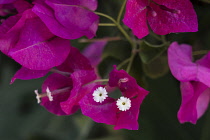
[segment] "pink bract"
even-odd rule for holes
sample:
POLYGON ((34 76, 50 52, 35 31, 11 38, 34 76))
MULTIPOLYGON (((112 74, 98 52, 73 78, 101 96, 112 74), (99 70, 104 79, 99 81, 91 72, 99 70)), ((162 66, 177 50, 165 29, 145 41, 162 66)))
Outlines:
MULTIPOLYGON (((112 97, 108 97, 101 103, 99 103, 95 102, 92 95, 94 91, 97 87, 104 87, 104 86, 105 85, 96 85, 89 94, 86 95, 80 102, 81 109, 83 114, 91 118, 95 121, 100 123, 104 123, 112 125, 115 125, 114 130, 121 129, 137 130, 139 126, 138 123, 139 109, 142 102, 145 97, 148 93, 149 92, 138 86, 134 78, 129 75, 123 70, 118 71, 114 65, 114 69, 111 72, 109 76, 109 86, 112 87, 118 87, 122 93, 123 96, 128 97, 131 101, 131 107, 129 110, 125 111, 120 111, 117 107, 116 103, 116 99, 110 98, 112 97)), ((107 88, 107 86, 105 86, 105 88, 107 88)))
POLYGON ((53 34, 62 38, 69 39, 75 39, 79 38, 83 36, 87 36, 88 38, 92 38, 95 36, 98 26, 99 18, 95 13, 91 12, 96 9, 97 5, 97 1, 95 0, 60 0, 46 0, 45 2, 41 1, 35 2, 35 6, 33 8, 33 12, 37 14, 46 25, 53 34))
POLYGON ((24 67, 23 67, 17 71, 11 80, 10 84, 12 84, 16 79, 27 80, 39 78, 44 76, 51 70, 31 70, 24 67))
POLYGON ((29 69, 38 70, 46 70, 59 65, 65 60, 68 55, 70 51, 71 46, 69 41, 55 36, 51 33, 43 22, 29 9, 21 13, 10 17, 6 20, 3 23, 0 27, 1 31, 0 32, 0 50, 4 53, 8 55, 23 66, 29 69))
POLYGON ((185 32, 196 32, 198 29, 198 23, 196 14, 193 8, 193 6, 189 0, 151 0, 153 1, 145 0, 127 0, 126 9, 125 15, 123 20, 124 24, 128 26, 138 38, 142 38, 147 35, 149 34, 147 23, 147 21, 149 25, 154 32, 155 33, 161 35, 165 35, 170 33, 185 32))
POLYGON ((170 46, 168 50, 168 61, 170 69, 174 77, 181 82, 181 86, 182 102, 180 108, 178 112, 178 118, 181 123, 188 122, 194 123, 195 124, 198 119, 203 115, 207 108, 209 103, 210 97, 210 88, 209 90, 210 85, 208 81, 210 80, 209 75, 210 77, 210 67, 209 63, 210 59, 210 53, 209 53, 200 59, 194 62, 192 62, 192 50, 191 46, 184 44, 179 45, 177 42, 173 42, 170 46))
POLYGON ((45 91, 47 86, 45 85, 49 85, 49 89, 53 92, 53 90, 56 90, 60 88, 66 88, 65 86, 59 87, 57 87, 53 89, 50 88, 51 82, 57 83, 61 77, 67 77, 64 79, 69 79, 63 82, 67 82, 66 85, 69 84, 67 87, 71 87, 71 88, 68 93, 65 93, 65 100, 62 93, 60 93, 56 95, 52 95, 53 97, 53 101, 56 101, 54 105, 46 96, 42 105, 48 110, 53 113, 59 115, 68 115, 72 114, 80 108, 79 104, 78 102, 88 93, 92 90, 94 84, 87 84, 90 82, 96 79, 96 75, 94 69, 91 65, 89 60, 79 52, 79 50, 73 47, 72 46, 71 52, 70 52, 68 57, 67 58, 62 64, 57 67, 58 70, 65 72, 69 72, 71 76, 65 76, 58 74, 57 74, 55 78, 49 78, 52 80, 45 80, 49 82, 44 82, 45 88, 42 88, 44 93, 45 91), (67 81, 71 80, 71 84, 67 81), (59 99, 62 98, 62 100, 59 99))

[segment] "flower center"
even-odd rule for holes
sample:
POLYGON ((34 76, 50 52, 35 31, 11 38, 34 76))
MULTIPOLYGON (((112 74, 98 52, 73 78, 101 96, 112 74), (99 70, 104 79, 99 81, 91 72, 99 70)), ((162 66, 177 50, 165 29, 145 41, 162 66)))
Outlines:
POLYGON ((101 103, 108 97, 107 93, 108 94, 105 88, 103 87, 99 87, 95 89, 92 95, 93 95, 93 100, 96 102, 100 102, 101 103))
POLYGON ((125 97, 121 96, 123 97, 121 97, 117 100, 116 104, 119 110, 124 111, 126 111, 130 109, 131 105, 131 100, 129 98, 125 97))

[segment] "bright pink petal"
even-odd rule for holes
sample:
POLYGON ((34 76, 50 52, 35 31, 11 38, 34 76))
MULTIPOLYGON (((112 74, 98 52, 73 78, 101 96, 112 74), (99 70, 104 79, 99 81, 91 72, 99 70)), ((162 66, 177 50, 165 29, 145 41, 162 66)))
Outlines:
POLYGON ((180 81, 184 82, 187 81, 192 80, 196 80, 197 78, 197 66, 196 64, 192 62, 192 50, 191 46, 184 44, 179 45, 177 42, 173 42, 168 49, 168 61, 170 69, 174 77, 180 81))
POLYGON ((17 31, 18 29, 18 27, 16 28, 16 32, 8 32, 14 25, 15 27, 15 24, 19 21, 20 17, 20 15, 14 15, 16 16, 11 16, 4 21, 0 26, 0 49, 4 54, 8 54, 9 50, 14 47, 16 43, 19 38, 19 32, 17 31))
MULTIPOLYGON (((60 102, 62 102, 68 99, 68 96, 69 98, 71 88, 72 88, 72 82, 71 78, 58 74, 51 74, 44 82, 42 86, 42 92, 45 93, 46 93, 47 86, 49 88, 52 93, 54 90, 61 89, 67 87, 69 87, 70 88, 69 91, 65 91, 51 96, 53 96, 53 101, 49 101, 48 97, 43 97, 41 100, 41 105, 43 106, 50 112, 57 115, 69 115, 62 111, 60 104, 60 102)), ((79 108, 74 108, 73 112, 74 112, 79 108)))
POLYGON ((10 51, 9 55, 16 61, 25 67, 29 69, 38 70, 45 70, 61 64, 66 58, 67 57, 70 50, 70 42, 67 40, 56 37, 51 33, 49 31, 42 21, 37 18, 31 18, 33 19, 28 19, 26 20, 19 37, 19 40, 14 48, 10 50, 10 51))
POLYGON ((17 79, 27 80, 39 78, 44 76, 50 71, 48 70, 31 70, 24 67, 23 67, 17 71, 11 80, 11 81, 10 85, 11 84, 17 79))
POLYGON ((161 5, 162 6, 155 4, 151 2, 150 5, 156 13, 156 16, 148 15, 148 22, 154 32, 158 34, 163 35, 171 33, 184 32, 194 32, 198 31, 198 25, 197 16, 194 10, 192 3, 188 0, 166 0, 168 1, 162 0, 153 0, 157 3, 161 5), (164 8, 160 9, 161 6, 164 8), (168 10, 163 10, 163 9, 167 9, 168 10))
POLYGON ((121 111, 118 115, 117 123, 116 124, 114 128, 116 130, 121 129, 138 130, 139 126, 138 122, 139 112, 140 105, 142 102, 143 98, 140 97, 142 96, 139 96, 136 98, 131 99, 131 108, 129 110, 125 111, 121 111))
POLYGON ((114 68, 110 73, 109 76, 109 82, 108 82, 110 87, 118 87, 121 91, 122 92, 127 95, 125 96, 127 97, 131 97, 135 96, 138 92, 137 92, 139 87, 135 79, 136 78, 131 77, 125 70, 117 70, 115 65, 114 68))
POLYGON ((91 70, 93 69, 91 65, 89 60, 83 55, 80 52, 77 48, 71 47, 71 50, 67 58, 62 64, 57 67, 59 70, 67 72, 73 72, 79 70, 91 70))
POLYGON ((148 0, 127 0, 125 14, 123 21, 125 25, 126 25, 132 30, 133 34, 137 36, 138 38, 142 38, 147 35, 149 34, 149 32, 147 24, 147 17, 146 15, 147 11, 146 7, 148 4, 148 0))
POLYGON ((197 113, 197 117, 198 119, 204 114, 208 107, 210 100, 210 88, 209 88, 205 90, 199 97, 197 101, 197 107, 196 105, 197 113))
POLYGON ((34 5, 33 12, 34 12, 38 15, 47 26, 52 33, 60 37, 67 39, 76 39, 85 35, 89 38, 90 38, 94 37, 98 26, 94 26, 95 24, 97 25, 99 17, 91 11, 83 7, 75 5, 69 5, 65 3, 61 4, 54 3, 50 1, 46 1, 47 5, 45 4, 40 4, 38 3, 34 5))
POLYGON ((96 79, 96 76, 94 71, 92 70, 79 70, 81 71, 76 71, 71 74, 71 77, 73 81, 73 89, 71 90, 70 97, 65 101, 60 103, 61 105, 62 110, 67 114, 71 114, 75 112, 71 111, 75 108, 74 107, 79 105, 79 101, 88 93, 92 90, 93 86, 92 84, 89 84, 85 86, 83 85, 96 79))
MULTIPOLYGON (((181 86, 182 102, 180 108, 178 112, 178 118, 180 122, 180 123, 189 122, 195 124, 197 120, 206 109, 209 101, 209 99, 204 99, 203 97, 207 96, 205 95, 210 93, 208 87, 205 85, 199 82, 181 82, 181 86), (205 90, 207 90, 208 88, 208 91, 205 90), (207 91, 208 93, 206 93, 207 91), (199 109, 201 110, 198 110, 199 109)), ((209 95, 208 96, 209 98, 209 95)))
MULTIPOLYGON (((85 7, 93 11, 96 10, 98 3, 98 1, 96 0, 50 0, 52 2, 55 3, 62 4, 66 3, 64 4, 71 5, 77 5, 83 7, 85 7)), ((49 0, 48 0, 46 1, 50 1, 49 0)))
POLYGON ((94 120, 95 122, 108 124, 111 125, 115 125, 115 124, 117 120, 117 115, 116 115, 118 110, 116 104, 115 99, 113 99, 109 97, 105 99, 102 103, 98 103, 94 101, 93 96, 94 95, 92 95, 95 89, 100 86, 101 87, 100 85, 96 85, 98 86, 94 86, 91 90, 80 102, 81 110, 83 115, 87 116, 94 120))
POLYGON ((210 78, 210 62, 209 64, 210 60, 210 53, 207 54, 202 58, 196 61, 196 63, 198 66, 197 79, 201 82, 209 87, 210 87, 210 82, 209 84, 210 78))

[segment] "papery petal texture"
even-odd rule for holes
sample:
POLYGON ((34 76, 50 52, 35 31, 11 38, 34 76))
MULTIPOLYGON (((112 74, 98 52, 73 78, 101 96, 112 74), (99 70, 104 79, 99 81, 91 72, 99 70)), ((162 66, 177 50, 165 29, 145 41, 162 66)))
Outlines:
POLYGON ((116 115, 118 115, 117 119, 118 118, 114 128, 115 130, 122 129, 134 130, 138 130, 139 126, 138 121, 140 105, 142 102, 143 98, 140 96, 137 97, 132 99, 131 100, 131 108, 129 110, 120 112, 120 113, 116 115))
POLYGON ((188 0, 155 0, 151 1, 147 0, 127 0, 126 6, 125 15, 123 20, 124 24, 128 26, 138 38, 142 38, 149 34, 149 32, 147 22, 151 28, 154 32, 155 33, 161 35, 165 35, 170 33, 187 32, 194 32, 198 31, 198 25, 197 16, 194 10, 192 3, 188 0))
POLYGON ((120 92, 127 93, 125 92, 129 93, 129 94, 125 96, 127 97, 132 97, 136 95, 136 91, 137 91, 139 86, 138 85, 135 79, 136 78, 134 78, 128 74, 125 70, 117 70, 115 65, 114 68, 110 73, 109 75, 110 79, 109 77, 109 82, 108 82, 110 87, 117 87, 122 91, 120 92))
MULTIPOLYGON (((71 89, 73 88, 72 79, 68 77, 58 74, 51 74, 44 82, 42 86, 42 92, 45 93, 47 88, 49 88, 52 93, 54 90, 61 89, 67 87, 69 87, 69 90, 62 92, 58 94, 54 94, 53 97, 53 101, 49 101, 48 97, 43 97, 41 100, 41 105, 43 106, 50 112, 57 115, 70 115, 68 114, 67 114, 61 109, 60 102, 67 100, 70 94, 71 89)), ((75 108, 71 111, 74 112, 79 108, 75 108)))
POLYGON ((118 111, 116 104, 115 99, 113 99, 109 97, 107 98, 101 103, 94 101, 93 96, 94 95, 92 95, 95 89, 99 87, 104 87, 104 85, 95 85, 89 93, 85 96, 84 97, 79 103, 80 103, 82 113, 87 116, 93 119, 95 122, 108 124, 111 125, 115 125, 115 124, 117 120, 117 116, 116 112, 118 111))
POLYGON ((52 1, 46 1, 46 3, 35 3, 35 5, 33 8, 33 12, 35 12, 47 26, 52 33, 62 38, 69 39, 76 39, 83 36, 88 36, 86 37, 90 38, 94 37, 97 29, 97 26, 99 17, 91 11, 86 7, 82 7, 86 5, 90 7, 91 9, 95 9, 96 8, 95 3, 96 5, 96 0, 92 1, 91 0, 92 4, 86 4, 89 2, 80 1, 76 0, 74 3, 72 0, 68 1, 64 0, 60 1, 54 0, 52 1))
POLYGON ((71 74, 71 78, 73 82, 73 88, 70 93, 70 97, 67 100, 60 103, 61 105, 62 110, 67 114, 70 114, 75 113, 71 111, 73 110, 75 106, 79 106, 79 101, 88 93, 92 90, 93 86, 92 84, 84 85, 85 84, 92 81, 96 79, 96 75, 94 71, 95 70, 79 70, 77 71, 76 71, 71 74))
POLYGON ((55 36, 51 33, 43 22, 29 9, 20 14, 12 17, 5 21, 0 28, 4 29, 0 32, 0 45, 2 45, 1 50, 4 53, 8 55, 23 66, 29 69, 38 70, 46 70, 61 64, 67 57, 70 51, 71 46, 69 41, 55 36))
POLYGON ((210 79, 210 62, 209 64, 210 60, 210 53, 207 54, 203 57, 200 59, 196 61, 196 63, 198 66, 197 79, 201 82, 208 86, 209 88, 210 86, 210 81, 209 83, 210 79))
POLYGON ((36 18, 32 18, 34 19, 28 19, 25 23, 25 25, 20 34, 20 36, 19 40, 16 45, 15 48, 11 49, 9 55, 16 61, 25 67, 36 70, 43 70, 48 69, 61 64, 66 58, 67 57, 70 50, 70 42, 67 40, 56 37, 52 34, 50 33, 46 27, 42 22, 42 21, 36 18))
POLYGON ((155 4, 151 2, 150 5, 156 13, 156 15, 155 17, 150 14, 148 16, 148 22, 152 30, 157 34, 161 35, 165 35, 170 33, 185 32, 194 32, 198 31, 198 25, 197 16, 194 10, 192 3, 188 0, 153 0, 158 4, 155 4), (163 7, 164 5, 164 8, 161 9, 161 5, 163 7))
POLYGON ((182 103, 178 112, 178 118, 180 122, 180 123, 189 122, 195 124, 197 120, 206 110, 209 103, 209 101, 210 91, 208 87, 202 83, 198 82, 181 82, 181 87, 182 99, 182 103), (208 98, 203 98, 206 97, 208 98))
POLYGON ((145 36, 149 34, 149 32, 147 24, 147 17, 146 15, 147 11, 146 7, 148 4, 148 0, 127 0, 125 13, 123 21, 125 25, 126 25, 132 30, 134 35, 135 35, 139 38, 143 38, 145 36))
POLYGON ((11 84, 10 82, 11 85, 16 79, 27 80, 39 78, 44 76, 50 71, 48 70, 31 70, 24 67, 23 67, 17 71, 11 80, 11 84))
POLYGON ((71 47, 71 50, 68 56, 64 62, 60 65, 57 68, 62 71, 69 72, 73 72, 79 70, 91 70, 93 69, 90 62, 85 56, 81 54, 79 50, 77 48, 71 47))
POLYGON ((192 62, 192 49, 190 45, 183 44, 179 45, 177 42, 173 42, 170 46, 168 50, 168 62, 171 72, 176 79, 183 82, 191 80, 196 80, 197 78, 197 66, 196 64, 192 62))
POLYGON ((168 60, 170 69, 175 78, 181 82, 181 86, 182 102, 180 108, 178 112, 178 118, 180 122, 180 123, 189 122, 195 124, 199 118, 203 115, 207 108, 209 104, 210 98, 210 86, 209 82, 210 70, 210 66, 209 61, 210 53, 209 53, 200 59, 194 62, 192 62, 192 50, 191 46, 184 44, 179 45, 177 42, 173 42, 170 46, 168 50, 168 60))

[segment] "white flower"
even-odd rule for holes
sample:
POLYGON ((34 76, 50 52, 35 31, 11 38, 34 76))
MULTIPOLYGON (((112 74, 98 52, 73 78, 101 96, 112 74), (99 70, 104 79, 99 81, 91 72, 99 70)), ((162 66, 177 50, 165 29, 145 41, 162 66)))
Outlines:
POLYGON ((37 103, 39 104, 41 102, 40 97, 38 91, 39 90, 34 90, 34 91, 36 95, 37 103))
POLYGON ((124 111, 129 110, 131 106, 131 100, 129 98, 125 97, 121 97, 118 99, 116 104, 119 109, 119 110, 124 111))
POLYGON ((101 87, 98 87, 95 91, 94 89, 93 95, 92 93, 94 101, 102 103, 108 96, 107 94, 108 94, 105 88, 101 87))
POLYGON ((49 99, 49 101, 53 101, 52 93, 51 92, 47 86, 46 91, 47 95, 49 99))

